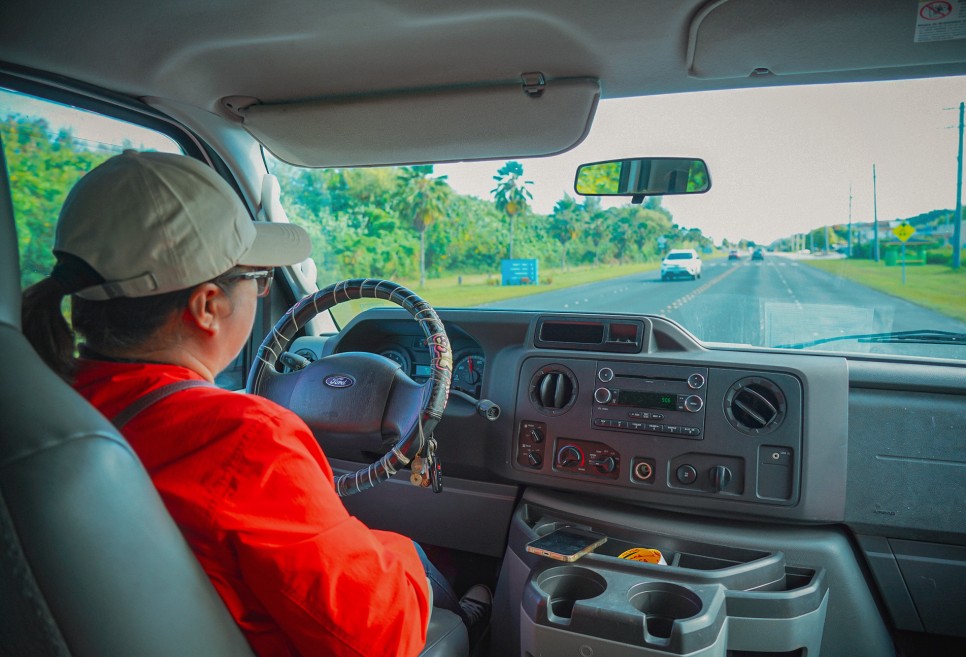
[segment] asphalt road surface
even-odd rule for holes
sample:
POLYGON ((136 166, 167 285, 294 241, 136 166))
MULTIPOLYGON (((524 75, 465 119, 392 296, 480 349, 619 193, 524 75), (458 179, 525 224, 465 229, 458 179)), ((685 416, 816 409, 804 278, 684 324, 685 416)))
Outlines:
MULTIPOLYGON (((675 320, 703 341, 761 346, 785 346, 836 336, 925 329, 966 332, 966 324, 933 311, 811 267, 794 258, 768 253, 763 261, 715 259, 704 263, 702 279, 661 282, 658 270, 492 304, 502 308, 584 313, 658 314, 675 320)), ((848 339, 810 348, 835 351, 884 353, 959 359, 966 358, 966 349, 961 345, 932 345, 871 343, 848 339)))

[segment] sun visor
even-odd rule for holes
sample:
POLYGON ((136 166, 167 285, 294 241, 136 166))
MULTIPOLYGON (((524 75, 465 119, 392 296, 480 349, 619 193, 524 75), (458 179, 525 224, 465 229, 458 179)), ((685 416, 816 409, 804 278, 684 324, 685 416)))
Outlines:
POLYGON ((599 99, 600 87, 596 79, 576 78, 545 81, 541 76, 514 84, 352 97, 282 104, 254 104, 235 112, 242 117, 245 129, 281 160, 297 165, 313 167, 344 167, 374 165, 392 165, 541 156, 564 152, 581 142, 589 130, 599 99))
POLYGON ((806 2, 798 0, 718 0, 709 3, 696 14, 691 24, 687 57, 689 76, 703 79, 730 79, 764 75, 783 75, 898 68, 911 68, 963 62, 966 43, 953 32, 939 30, 931 16, 922 16, 924 2, 884 2, 880 0, 817 0, 806 2))

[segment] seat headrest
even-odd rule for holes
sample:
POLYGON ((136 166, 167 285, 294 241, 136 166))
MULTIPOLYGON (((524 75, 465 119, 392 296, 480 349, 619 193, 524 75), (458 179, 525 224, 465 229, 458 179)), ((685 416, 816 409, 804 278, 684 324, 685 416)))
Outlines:
POLYGON ((18 241, 10 192, 9 178, 3 153, 3 144, 0 140, 0 324, 7 324, 20 329, 21 299, 18 241))

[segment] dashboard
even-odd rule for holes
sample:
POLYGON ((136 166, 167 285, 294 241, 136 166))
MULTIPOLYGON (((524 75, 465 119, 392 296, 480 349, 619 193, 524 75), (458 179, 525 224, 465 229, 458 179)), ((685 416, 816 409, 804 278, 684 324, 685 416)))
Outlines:
MULTIPOLYGON (((706 349, 679 325, 662 317, 584 316, 460 309, 440 312, 454 350, 453 390, 498 404, 503 412, 495 422, 484 421, 464 397, 451 395, 444 420, 437 431, 449 474, 540 486, 671 508, 706 509, 719 513, 839 522, 844 519, 847 451, 848 373, 845 358, 706 349)), ((420 327, 402 311, 378 308, 359 315, 335 338, 299 338, 292 348, 313 359, 333 353, 365 350, 396 361, 415 381, 425 380, 430 357, 420 327)), ((361 457, 342 444, 322 445, 331 456, 356 461, 361 457)))
MULTIPOLYGON (((708 348, 675 322, 656 316, 605 316, 460 309, 439 311, 454 349, 454 391, 436 431, 449 494, 428 497, 402 480, 350 499, 349 511, 375 526, 404 532, 419 541, 497 557, 514 544, 515 527, 535 513, 563 516, 631 540, 628 528, 649 518, 664 527, 655 538, 677 547, 685 535, 727 545, 754 546, 772 531, 769 547, 801 565, 835 574, 840 585, 828 613, 848 616, 855 611, 840 606, 843 592, 866 587, 856 573, 867 568, 897 629, 960 635, 966 581, 966 480, 961 475, 966 453, 961 434, 966 422, 966 375, 958 365, 717 346, 708 348), (503 411, 492 422, 480 416, 475 402, 485 398, 503 411), (420 507, 419 518, 389 510, 420 507), (862 556, 865 566, 849 566, 853 550, 862 556)), ((311 360, 346 351, 381 352, 419 381, 430 358, 420 328, 403 310, 372 309, 356 317, 337 336, 299 337, 291 347, 311 360)), ((371 457, 347 444, 318 437, 334 468, 349 472, 371 457)), ((851 631, 848 623, 836 623, 831 631, 844 642, 851 631)), ((526 580, 522 565, 515 581, 526 580)))
MULTIPOLYGON (((454 389, 500 406, 499 418, 488 422, 469 399, 452 394, 436 432, 448 476, 472 481, 559 490, 597 500, 614 500, 672 511, 748 520, 846 524, 857 531, 900 538, 966 545, 966 480, 958 475, 966 457, 960 431, 966 420, 966 376, 960 364, 846 358, 839 355, 703 345, 677 323, 659 316, 608 316, 469 309, 440 309, 454 352, 454 389)), ((341 352, 366 351, 398 358, 417 381, 429 359, 420 327, 400 308, 378 308, 359 314, 336 336, 299 337, 291 348, 314 359, 341 352)), ((329 444, 319 437, 329 457, 356 463, 370 458, 341 442, 329 444)))

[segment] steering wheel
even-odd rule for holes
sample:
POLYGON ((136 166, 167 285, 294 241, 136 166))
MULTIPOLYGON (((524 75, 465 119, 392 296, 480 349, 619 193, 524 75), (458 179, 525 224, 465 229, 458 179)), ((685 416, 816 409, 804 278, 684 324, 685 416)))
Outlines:
POLYGON ((247 381, 246 392, 265 397, 291 410, 301 417, 317 437, 324 436, 328 440, 345 440, 374 451, 389 450, 374 463, 355 472, 338 476, 335 490, 342 497, 366 490, 388 479, 424 450, 427 439, 442 416, 449 395, 453 364, 451 347, 442 322, 433 308, 416 294, 399 284, 379 279, 352 279, 333 284, 300 300, 286 312, 261 343, 247 381), (424 385, 414 382, 398 363, 379 355, 362 352, 352 352, 329 355, 293 372, 280 373, 276 365, 295 335, 310 319, 340 303, 361 298, 387 299, 407 310, 418 323, 426 337, 431 357, 430 377, 424 385))

